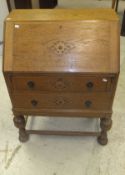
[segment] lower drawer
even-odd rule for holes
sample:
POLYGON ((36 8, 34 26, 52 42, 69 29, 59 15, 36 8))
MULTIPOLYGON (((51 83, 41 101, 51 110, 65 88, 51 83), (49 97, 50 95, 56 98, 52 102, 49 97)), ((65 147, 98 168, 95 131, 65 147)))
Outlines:
POLYGON ((47 93, 43 94, 37 93, 13 93, 12 97, 13 107, 16 108, 35 109, 76 109, 80 109, 99 110, 107 110, 111 108, 111 93, 87 93, 83 94, 79 93, 47 93))

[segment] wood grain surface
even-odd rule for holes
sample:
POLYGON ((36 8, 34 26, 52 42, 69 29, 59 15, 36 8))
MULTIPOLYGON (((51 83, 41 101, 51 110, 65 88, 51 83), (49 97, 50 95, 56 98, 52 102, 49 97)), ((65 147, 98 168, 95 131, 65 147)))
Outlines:
POLYGON ((42 9, 22 10, 13 10, 9 15, 7 18, 9 17, 11 21, 15 22, 28 21, 36 21, 34 22, 41 21, 58 21, 81 20, 79 21, 86 20, 102 20, 115 21, 119 21, 119 19, 116 13, 115 14, 115 10, 108 8, 88 8, 83 8, 81 9, 46 9, 42 9))

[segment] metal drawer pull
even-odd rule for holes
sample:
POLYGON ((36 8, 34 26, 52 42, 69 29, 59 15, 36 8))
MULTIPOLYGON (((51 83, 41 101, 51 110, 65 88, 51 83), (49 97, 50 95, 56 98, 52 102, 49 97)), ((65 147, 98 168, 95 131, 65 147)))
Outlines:
POLYGON ((92 102, 88 100, 86 102, 85 100, 85 105, 88 109, 89 108, 92 106, 92 102))
POLYGON ((35 83, 33 81, 29 81, 27 84, 30 89, 33 89, 35 87, 35 83))
POLYGON ((38 102, 36 100, 32 100, 31 102, 32 106, 35 106, 33 107, 37 106, 38 102))
POLYGON ((94 84, 92 82, 88 82, 87 84, 87 88, 91 89, 92 87, 93 89, 94 84))

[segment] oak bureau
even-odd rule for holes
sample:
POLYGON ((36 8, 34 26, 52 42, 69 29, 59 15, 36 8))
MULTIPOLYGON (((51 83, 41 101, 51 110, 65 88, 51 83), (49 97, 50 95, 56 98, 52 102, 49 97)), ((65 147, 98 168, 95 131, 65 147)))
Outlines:
POLYGON ((99 144, 106 145, 108 141, 107 136, 107 131, 111 128, 112 122, 111 118, 113 101, 116 89, 119 72, 119 44, 119 20, 114 10, 110 9, 61 9, 47 10, 15 10, 6 18, 5 25, 5 35, 4 56, 3 69, 4 75, 8 89, 12 104, 12 108, 14 116, 14 123, 17 128, 19 128, 19 140, 23 142, 27 141, 30 134, 71 135, 90 135, 97 136, 99 144), (74 117, 98 118, 100 121, 100 132, 61 131, 29 130, 25 128, 28 115, 35 116, 39 116, 74 117))

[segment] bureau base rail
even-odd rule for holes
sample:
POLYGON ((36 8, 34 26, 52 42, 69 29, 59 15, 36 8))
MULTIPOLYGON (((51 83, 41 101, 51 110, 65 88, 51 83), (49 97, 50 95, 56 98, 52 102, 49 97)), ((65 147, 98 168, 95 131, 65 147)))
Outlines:
POLYGON ((29 136, 30 134, 47 135, 54 135, 71 136, 97 136, 97 140, 99 144, 104 145, 106 145, 108 142, 107 133, 108 129, 109 131, 112 125, 112 122, 111 117, 107 116, 109 117, 100 118, 100 125, 101 131, 99 132, 95 132, 87 131, 89 132, 81 131, 68 131, 52 130, 30 130, 26 129, 26 125, 28 117, 29 116, 18 115, 19 116, 14 116, 14 118, 13 120, 16 127, 19 128, 19 139, 21 142, 25 142, 29 140, 29 136))
POLYGON ((100 134, 100 132, 90 132, 76 131, 59 131, 55 130, 57 131, 49 130, 26 130, 27 133, 30 134, 47 135, 54 135, 69 136, 99 136, 100 134))

